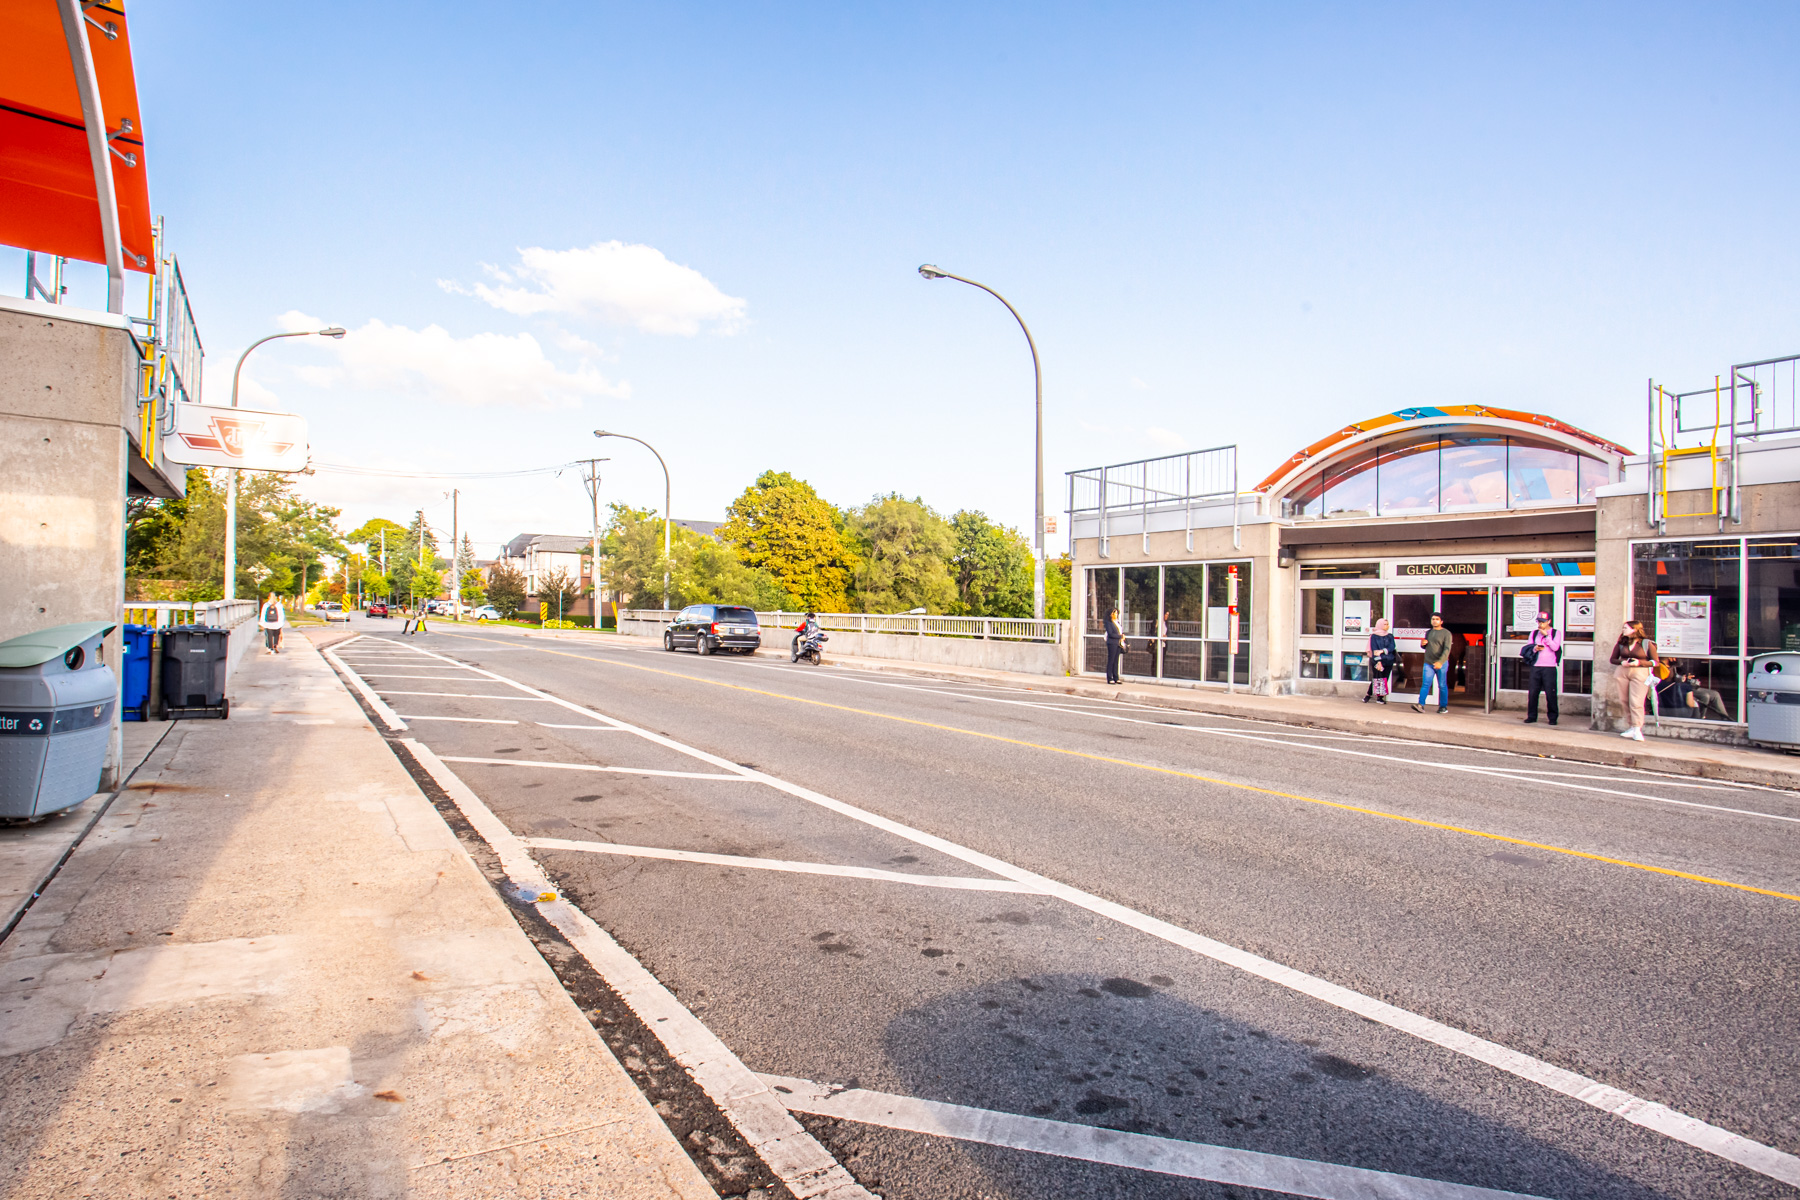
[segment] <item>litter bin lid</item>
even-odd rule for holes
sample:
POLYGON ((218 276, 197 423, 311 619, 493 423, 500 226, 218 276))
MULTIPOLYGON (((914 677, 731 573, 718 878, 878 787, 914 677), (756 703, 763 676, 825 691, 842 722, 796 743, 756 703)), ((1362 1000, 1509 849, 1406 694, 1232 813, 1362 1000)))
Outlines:
POLYGON ((1749 684, 1751 688, 1769 691, 1800 692, 1800 653, 1790 652, 1777 652, 1756 657, 1752 664, 1749 684))
POLYGON ((26 668, 40 665, 62 657, 72 649, 99 636, 103 636, 116 627, 116 622, 97 621, 72 623, 50 627, 0 642, 0 668, 26 668))

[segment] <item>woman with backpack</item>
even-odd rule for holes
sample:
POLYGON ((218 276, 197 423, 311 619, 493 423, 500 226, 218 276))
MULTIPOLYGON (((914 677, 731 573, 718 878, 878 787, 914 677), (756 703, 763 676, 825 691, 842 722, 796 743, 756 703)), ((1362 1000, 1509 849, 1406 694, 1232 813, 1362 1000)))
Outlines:
POLYGON ((284 609, 274 593, 270 593, 259 614, 258 626, 263 632, 266 650, 279 654, 283 628, 287 625, 284 609))

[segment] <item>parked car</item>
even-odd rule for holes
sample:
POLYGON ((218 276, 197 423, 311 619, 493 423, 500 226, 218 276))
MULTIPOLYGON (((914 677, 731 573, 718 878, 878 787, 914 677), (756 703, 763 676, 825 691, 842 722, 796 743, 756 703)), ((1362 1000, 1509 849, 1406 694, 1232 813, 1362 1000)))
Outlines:
POLYGON ((728 650, 748 654, 754 653, 761 645, 760 628, 755 611, 751 608, 742 606, 698 604, 683 609, 665 633, 664 642, 665 650, 672 651, 678 648, 691 648, 701 655, 708 655, 717 650, 728 650))
POLYGON ((366 611, 367 617, 381 617, 386 618, 390 616, 387 604, 381 601, 373 601, 368 604, 366 611))
POLYGON ((341 610, 342 605, 338 602, 328 600, 322 602, 318 607, 320 611, 336 611, 341 610))
POLYGON ((500 620, 504 619, 501 613, 492 605, 484 604, 470 610, 470 617, 476 621, 493 620, 500 620))

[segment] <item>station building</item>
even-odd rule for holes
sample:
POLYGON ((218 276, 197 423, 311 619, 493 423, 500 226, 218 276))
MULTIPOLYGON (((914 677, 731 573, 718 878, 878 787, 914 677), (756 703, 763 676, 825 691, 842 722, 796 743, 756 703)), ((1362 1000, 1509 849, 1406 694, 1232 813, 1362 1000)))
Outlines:
POLYGON ((1454 634, 1450 703, 1486 711, 1524 708, 1529 671, 1518 656, 1540 610, 1565 636, 1560 702, 1564 715, 1589 714, 1603 728, 1623 720, 1611 695, 1608 656, 1622 620, 1635 616, 1708 695, 1703 711, 1660 712, 1663 733, 1742 741, 1742 679, 1755 653, 1800 646, 1800 421, 1792 412, 1794 358, 1734 367, 1735 397, 1722 385, 1680 395, 1650 385, 1644 455, 1540 413, 1479 406, 1412 407, 1347 425, 1299 450, 1251 488, 1240 487, 1235 446, 1070 472, 1069 503, 1078 674, 1104 672, 1104 617, 1116 606, 1129 638, 1124 675, 1174 684, 1361 699, 1369 687, 1368 635, 1386 617, 1401 648, 1401 691, 1419 686, 1423 636, 1435 611, 1454 634))

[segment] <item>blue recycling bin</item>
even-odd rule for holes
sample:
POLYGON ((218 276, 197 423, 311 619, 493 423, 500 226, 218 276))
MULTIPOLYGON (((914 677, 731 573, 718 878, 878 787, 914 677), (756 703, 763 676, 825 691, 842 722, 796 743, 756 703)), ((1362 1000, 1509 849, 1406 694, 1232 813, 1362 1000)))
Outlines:
POLYGON ((128 624, 122 626, 121 699, 122 721, 144 721, 148 719, 147 712, 151 686, 154 628, 146 625, 128 624))

